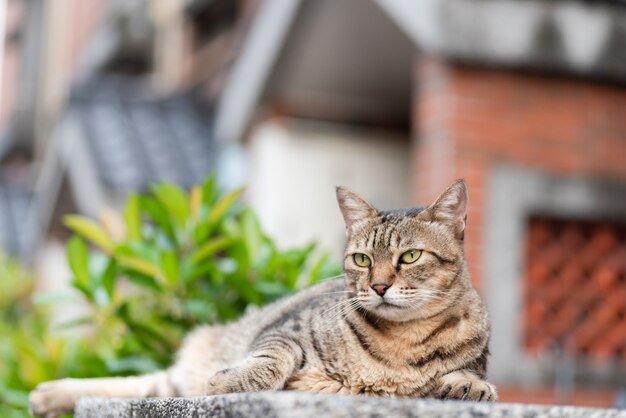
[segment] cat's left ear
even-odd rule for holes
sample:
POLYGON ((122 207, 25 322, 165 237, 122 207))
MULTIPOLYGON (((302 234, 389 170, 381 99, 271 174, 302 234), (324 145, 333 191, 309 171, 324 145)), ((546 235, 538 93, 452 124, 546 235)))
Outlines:
POLYGON ((467 217, 468 195, 467 189, 464 181, 460 179, 452 184, 441 194, 432 205, 428 207, 427 211, 429 211, 433 220, 452 227, 456 238, 463 240, 467 217))
POLYGON ((336 189, 337 200, 345 222, 347 231, 358 221, 373 218, 378 216, 378 210, 368 202, 357 194, 345 187, 339 185, 336 189))

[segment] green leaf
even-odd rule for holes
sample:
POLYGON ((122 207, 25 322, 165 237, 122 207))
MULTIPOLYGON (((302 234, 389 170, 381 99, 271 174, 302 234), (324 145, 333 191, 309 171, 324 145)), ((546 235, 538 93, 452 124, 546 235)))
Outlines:
POLYGON ((166 210, 159 202, 151 198, 144 196, 139 196, 139 202, 140 208, 146 212, 155 224, 159 226, 167 235, 172 240, 176 243, 178 240, 175 232, 166 210))
POLYGON ((185 263, 184 268, 183 280, 188 283, 201 277, 206 275, 211 283, 222 283, 224 280, 224 275, 215 263, 211 262, 211 260, 207 260, 199 264, 191 263, 185 263))
POLYGON ((258 258, 263 241, 263 237, 258 220, 254 214, 249 208, 243 212, 241 219, 241 223, 243 231, 243 236, 245 245, 248 255, 250 265, 254 264, 258 258))
POLYGON ((242 227, 239 222, 235 219, 231 218, 225 218, 221 223, 221 230, 223 234, 230 237, 234 239, 241 240, 243 233, 242 227))
POLYGON ((71 281, 71 285, 81 292, 85 297, 91 301, 95 300, 94 299, 94 296, 91 288, 80 282, 75 278, 71 281))
POLYGON ((198 263, 210 256, 218 252, 227 248, 232 244, 233 240, 227 237, 219 237, 211 240, 207 242, 201 246, 192 254, 191 259, 193 262, 198 263))
POLYGON ((163 290, 156 280, 152 277, 141 274, 132 274, 134 275, 129 275, 128 280, 136 285, 151 289, 157 291, 159 294, 163 290))
POLYGON ((117 276, 117 263, 112 259, 107 266, 107 268, 103 272, 100 278, 100 281, 106 292, 111 301, 114 297, 115 283, 117 276))
POLYGON ((222 217, 229 209, 233 204, 241 195, 244 191, 243 187, 235 190, 229 194, 223 197, 217 201, 211 210, 208 220, 209 224, 214 224, 222 218, 222 217))
POLYGON ((193 239, 196 244, 200 244, 204 242, 211 234, 213 230, 213 226, 205 222, 199 222, 196 226, 195 230, 193 232, 193 239))
POLYGON ((76 236, 70 238, 67 244, 67 253, 69 266, 75 278, 75 282, 81 287, 85 289, 89 289, 90 277, 88 251, 86 244, 82 239, 76 236))
POLYGON ((124 211, 124 217, 128 233, 128 240, 137 240, 141 239, 141 222, 140 201, 138 195, 130 195, 126 203, 124 211))
POLYGON ((189 215, 192 222, 196 222, 199 216, 202 205, 203 192, 202 187, 196 186, 191 189, 189 196, 189 215))
POLYGON ((106 252, 111 253, 114 247, 113 243, 102 228, 98 224, 91 220, 78 215, 69 215, 64 217, 64 224, 79 235, 95 244, 106 252))
POLYGON ((189 216, 189 202, 185 192, 178 186, 168 183, 163 183, 151 187, 152 192, 160 203, 165 207, 167 211, 175 220, 180 227, 184 227, 188 216, 189 216))
POLYGON ((162 254, 162 264, 166 279, 168 283, 172 284, 177 282, 180 278, 180 270, 178 257, 175 251, 169 251, 162 254))
POLYGON ((211 204, 214 200, 217 193, 216 180, 216 175, 210 175, 207 179, 202 186, 202 202, 206 204, 211 204))
POLYGON ((135 271, 145 275, 152 277, 156 279, 160 279, 164 277, 163 271, 156 265, 144 259, 138 257, 132 256, 126 256, 120 255, 116 257, 117 262, 122 266, 127 269, 135 271))
POLYGON ((234 287, 247 303, 251 303, 255 305, 261 305, 263 301, 262 295, 256 290, 251 282, 243 277, 237 274, 230 276, 229 283, 234 287))
POLYGON ((161 261, 161 249, 165 246, 168 250, 172 247, 168 245, 162 245, 158 242, 145 242, 141 241, 117 246, 113 257, 128 256, 140 258, 146 260, 155 265, 159 265, 161 261))
POLYGON ((336 277, 341 274, 342 270, 341 266, 335 261, 330 259, 329 254, 322 254, 313 264, 305 275, 303 275, 306 281, 297 287, 305 287, 325 279, 336 277))

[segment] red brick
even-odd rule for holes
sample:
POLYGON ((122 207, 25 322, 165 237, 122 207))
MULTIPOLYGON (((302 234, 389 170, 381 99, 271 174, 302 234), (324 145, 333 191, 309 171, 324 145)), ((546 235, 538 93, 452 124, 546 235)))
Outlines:
MULTIPOLYGON (((416 86, 414 100, 414 112, 415 142, 413 175, 415 188, 414 195, 420 202, 429 201, 450 181, 456 178, 465 178, 470 192, 470 204, 466 246, 477 248, 467 252, 473 270, 480 269, 483 257, 480 247, 484 240, 484 218, 488 193, 488 181, 491 170, 497 165, 513 165, 569 176, 616 180, 626 183, 626 89, 578 79, 561 79, 533 74, 465 67, 451 64, 437 58, 423 56, 416 64, 416 86)), ((592 268, 598 260, 598 252, 584 253, 579 254, 583 262, 580 267, 592 268)), ((565 238, 563 244, 573 251, 576 245, 580 245, 580 237, 565 238)), ((474 274, 476 282, 481 283, 482 270, 474 274)), ((573 279, 571 270, 561 273, 569 280, 573 279)))

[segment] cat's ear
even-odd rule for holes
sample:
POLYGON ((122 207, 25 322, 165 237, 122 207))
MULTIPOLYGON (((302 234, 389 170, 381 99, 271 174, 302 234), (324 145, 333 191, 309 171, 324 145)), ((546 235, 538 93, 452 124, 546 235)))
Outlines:
POLYGON ((464 232, 466 225, 468 201, 468 192, 464 181, 460 179, 451 184, 435 201, 427 210, 430 213, 433 220, 447 225, 452 227, 456 237, 462 240, 464 237, 464 232))
POLYGON ((346 225, 346 229, 350 229, 353 224, 361 220, 372 218, 378 216, 378 210, 364 199, 347 188, 339 185, 336 189, 337 200, 346 225))

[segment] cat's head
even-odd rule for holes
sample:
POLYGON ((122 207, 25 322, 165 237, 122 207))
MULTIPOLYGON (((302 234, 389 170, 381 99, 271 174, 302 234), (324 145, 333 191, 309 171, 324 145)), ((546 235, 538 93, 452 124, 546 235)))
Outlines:
POLYGON ((346 224, 347 242, 344 257, 344 269, 348 287, 355 293, 360 306, 367 311, 379 317, 396 322, 431 316, 453 303, 452 296, 456 295, 458 280, 468 282, 463 249, 463 240, 466 221, 468 196, 465 184, 461 179, 450 185, 429 207, 383 211, 377 209, 360 196, 344 187, 337 187, 337 199, 346 224))

